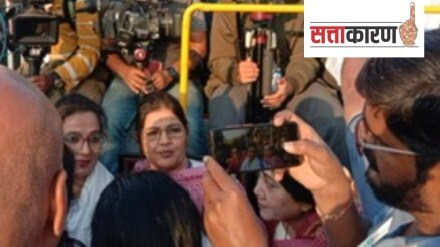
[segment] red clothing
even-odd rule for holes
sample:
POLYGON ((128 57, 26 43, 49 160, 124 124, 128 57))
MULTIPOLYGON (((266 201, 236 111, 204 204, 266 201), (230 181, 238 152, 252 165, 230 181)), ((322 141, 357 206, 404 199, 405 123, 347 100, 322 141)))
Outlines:
POLYGON ((234 156, 227 160, 228 167, 227 169, 228 173, 237 173, 240 169, 240 167, 244 159, 245 158, 234 156))
MULTIPOLYGON (((320 219, 316 212, 312 211, 306 217, 304 221, 301 226, 297 229, 296 234, 293 238, 287 239, 273 239, 271 246, 274 247, 328 247, 329 245, 326 234, 323 227, 320 219)), ((271 229, 273 230, 271 236, 274 236, 275 229, 271 229)), ((277 223, 281 225, 281 222, 277 223)))
POLYGON ((274 247, 328 247, 329 245, 326 234, 325 234, 324 230, 321 230, 318 234, 312 237, 307 238, 303 237, 304 238, 298 238, 283 240, 275 240, 273 241, 271 246, 274 247))

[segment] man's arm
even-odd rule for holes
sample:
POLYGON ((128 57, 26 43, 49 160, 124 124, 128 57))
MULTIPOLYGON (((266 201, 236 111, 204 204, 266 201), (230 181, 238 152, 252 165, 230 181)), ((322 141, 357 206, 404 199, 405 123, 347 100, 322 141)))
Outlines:
MULTIPOLYGON (((202 62, 206 55, 207 51, 207 38, 206 31, 204 30, 202 31, 192 31, 190 34, 190 51, 188 65, 189 70, 193 70, 194 69, 202 62)), ((180 59, 176 61, 175 61, 172 66, 180 73, 180 59)))
MULTIPOLYGON (((201 11, 196 11, 193 15, 191 22, 190 44, 189 65, 189 70, 192 70, 198 67, 203 61, 207 53, 207 35, 206 37, 207 26, 204 13, 201 11)), ((179 59, 173 63, 173 67, 180 73, 180 56, 179 59)), ((200 2, 200 0, 193 0, 190 2, 195 3, 200 2)))
POLYGON ((55 71, 66 84, 66 89, 69 90, 78 84, 82 80, 89 76, 97 66, 100 56, 101 42, 98 27, 98 23, 99 19, 97 11, 92 12, 88 10, 91 6, 87 6, 87 0, 78 0, 76 3, 76 33, 78 37, 77 45, 77 49, 71 57, 61 65, 56 68, 55 71))
POLYGON ((146 90, 146 81, 149 79, 150 75, 147 70, 143 71, 133 66, 128 64, 121 58, 119 54, 115 53, 110 53, 106 60, 106 64, 109 69, 115 74, 120 77, 133 92, 138 93, 146 90))
POLYGON ((213 14, 213 18, 210 39, 211 44, 208 65, 211 71, 212 75, 220 79, 223 83, 240 84, 236 79, 238 74, 238 65, 240 56, 239 53, 239 42, 236 28, 237 26, 237 13, 224 13, 218 12, 213 14))
POLYGON ((291 30, 295 33, 291 40, 292 46, 291 51, 290 60, 285 70, 285 74, 284 78, 290 83, 293 94, 298 94, 304 91, 310 83, 313 83, 316 78, 318 73, 321 68, 320 60, 317 58, 304 58, 304 36, 302 28, 303 28, 304 19, 303 15, 298 15, 296 22, 294 25, 295 30, 291 30))
POLYGON ((112 72, 118 76, 122 77, 125 72, 126 68, 130 66, 129 65, 125 63, 125 61, 121 58, 119 54, 115 53, 110 53, 107 58, 105 62, 107 66, 112 72))
MULTIPOLYGON (((206 26, 205 20, 203 12, 198 11, 194 14, 191 25, 190 41, 189 66, 189 70, 193 70, 199 66, 202 63, 207 51, 207 47, 206 26)), ((156 89, 161 90, 167 87, 170 83, 179 81, 180 75, 180 55, 179 58, 175 61, 169 66, 161 70, 154 73, 151 78, 153 82, 156 89)))
POLYGON ((366 237, 367 231, 367 226, 355 208, 353 200, 352 181, 344 172, 342 166, 339 161, 322 139, 319 136, 314 129, 293 113, 286 110, 276 114, 273 122, 275 126, 280 126, 286 121, 297 123, 301 139, 297 141, 284 143, 283 148, 290 153, 303 156, 303 161, 301 165, 289 168, 289 174, 304 186, 311 191, 316 202, 316 206, 323 221, 331 246, 344 247, 349 247, 356 246, 366 237))
POLYGON ((320 70, 323 65, 318 58, 304 58, 304 40, 303 29, 304 19, 303 15, 299 15, 293 20, 288 19, 289 15, 283 15, 279 17, 281 25, 286 25, 286 22, 291 22, 292 27, 289 31, 293 33, 293 36, 289 39, 290 50, 284 49, 279 52, 290 52, 289 61, 285 69, 285 76, 278 81, 278 88, 276 92, 270 95, 265 96, 262 102, 264 107, 271 108, 278 108, 291 94, 298 94, 304 91, 309 85, 315 81, 320 70))

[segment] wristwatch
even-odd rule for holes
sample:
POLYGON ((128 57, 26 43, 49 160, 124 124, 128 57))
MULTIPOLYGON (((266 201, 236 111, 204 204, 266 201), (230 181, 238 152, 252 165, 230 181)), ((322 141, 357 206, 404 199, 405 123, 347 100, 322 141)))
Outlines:
POLYGON ((179 80, 180 76, 177 70, 172 66, 168 67, 167 66, 166 70, 170 76, 173 80, 173 82, 177 82, 179 80))

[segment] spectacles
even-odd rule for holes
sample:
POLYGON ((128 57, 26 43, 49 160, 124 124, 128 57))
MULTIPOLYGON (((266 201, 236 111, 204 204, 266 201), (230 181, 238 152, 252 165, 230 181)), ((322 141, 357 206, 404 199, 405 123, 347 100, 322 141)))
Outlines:
POLYGON ((154 142, 159 141, 162 136, 162 133, 165 132, 168 138, 171 139, 178 139, 182 138, 185 134, 185 129, 180 125, 171 125, 164 129, 158 128, 152 127, 154 128, 149 128, 146 133, 146 137, 147 141, 154 142))
POLYGON ((82 137, 80 133, 76 132, 69 132, 64 135, 64 143, 68 146, 74 151, 78 152, 82 150, 86 142, 91 150, 96 153, 100 152, 102 145, 105 140, 105 135, 99 132, 96 132, 90 135, 86 138, 82 137))
POLYGON ((414 152, 409 150, 394 148, 385 146, 381 144, 374 144, 374 142, 380 142, 380 140, 373 134, 368 126, 364 120, 364 116, 361 116, 356 119, 354 123, 355 125, 355 136, 356 144, 358 147, 360 153, 363 153, 363 149, 367 149, 375 151, 379 151, 397 154, 415 156, 418 154, 414 152), (361 131, 364 131, 363 136, 367 136, 374 140, 373 143, 368 143, 364 141, 360 134, 361 131))

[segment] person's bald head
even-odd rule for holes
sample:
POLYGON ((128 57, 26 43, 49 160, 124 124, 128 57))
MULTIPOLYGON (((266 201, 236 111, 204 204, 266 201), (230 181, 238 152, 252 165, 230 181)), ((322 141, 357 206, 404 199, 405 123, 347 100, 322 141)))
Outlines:
POLYGON ((62 124, 59 116, 55 108, 38 89, 26 81, 26 79, 4 67, 0 66, 0 187, 0 207, 3 211, 0 215, 0 246, 35 246, 44 245, 48 247, 55 242, 62 229, 65 211, 64 205, 63 184, 65 177, 62 171, 62 124))

